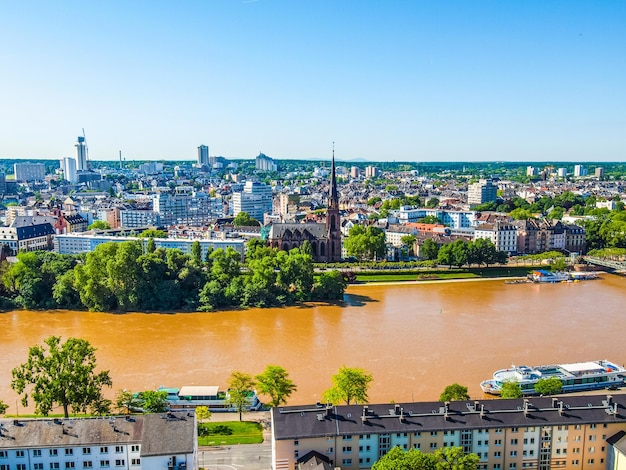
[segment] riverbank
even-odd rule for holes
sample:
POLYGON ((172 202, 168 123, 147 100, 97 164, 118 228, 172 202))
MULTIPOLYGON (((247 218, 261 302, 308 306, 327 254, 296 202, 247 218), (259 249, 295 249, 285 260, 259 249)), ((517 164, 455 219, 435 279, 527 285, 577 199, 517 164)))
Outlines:
POLYGON ((394 281, 375 281, 356 283, 350 284, 350 287, 363 287, 375 285, 378 286, 401 285, 432 284, 450 283, 469 282, 491 281, 498 280, 506 281, 517 280, 522 280, 526 278, 523 276, 513 276, 509 277, 491 277, 469 278, 434 279, 412 280, 400 281, 402 280, 394 281))

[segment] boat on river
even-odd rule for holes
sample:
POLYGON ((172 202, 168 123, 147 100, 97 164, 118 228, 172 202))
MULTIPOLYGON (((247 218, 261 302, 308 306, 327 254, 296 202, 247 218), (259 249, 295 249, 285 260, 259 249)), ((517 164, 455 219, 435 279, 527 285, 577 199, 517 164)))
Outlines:
POLYGON ((552 272, 545 270, 535 270, 527 276, 529 280, 536 283, 550 283, 571 282, 595 279, 598 277, 596 272, 565 272, 561 271, 557 272, 552 272))
MULTIPOLYGON (((236 407, 230 403, 230 394, 228 390, 220 390, 218 386, 184 386, 180 388, 159 387, 156 391, 163 391, 167 393, 167 401, 171 410, 177 410, 193 408, 200 406, 206 406, 211 412, 220 412, 237 411, 236 407)), ((246 393, 246 404, 243 410, 250 411, 255 411, 260 409, 262 405, 255 390, 251 390, 246 393)))
POLYGON ((534 367, 524 366, 514 366, 494 372, 492 379, 483 381, 480 385, 484 393, 500 396, 502 384, 506 382, 518 382, 524 395, 536 395, 535 385, 539 380, 554 377, 558 378, 562 384, 562 393, 603 389, 616 389, 623 385, 626 369, 613 362, 606 360, 593 361, 564 364, 543 365, 534 367))

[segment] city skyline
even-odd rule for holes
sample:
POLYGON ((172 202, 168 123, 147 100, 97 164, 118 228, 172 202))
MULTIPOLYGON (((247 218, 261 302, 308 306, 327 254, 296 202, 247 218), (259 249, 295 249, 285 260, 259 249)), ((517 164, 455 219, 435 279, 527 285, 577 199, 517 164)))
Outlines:
POLYGON ((626 161, 626 64, 623 59, 626 48, 626 4, 619 2, 480 2, 294 2, 262 0, 169 3, 148 1, 93 3, 71 1, 51 2, 34 1, 4 4, 0 41, 12 45, 1 53, 4 69, 0 83, 5 92, 0 100, 0 158, 57 159, 76 156, 75 144, 84 127, 90 160, 119 160, 119 150, 129 160, 197 160, 198 145, 207 145, 212 154, 234 159, 252 159, 261 152, 275 159, 329 159, 333 140, 340 160, 397 161, 626 161))

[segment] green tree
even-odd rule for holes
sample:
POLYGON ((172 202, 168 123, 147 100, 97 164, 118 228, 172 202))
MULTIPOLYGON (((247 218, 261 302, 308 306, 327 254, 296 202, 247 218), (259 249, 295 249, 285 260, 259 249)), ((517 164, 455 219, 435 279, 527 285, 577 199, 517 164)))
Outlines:
POLYGON ((128 414, 140 408, 142 403, 138 395, 126 389, 118 391, 116 395, 116 400, 115 404, 117 409, 124 412, 128 414))
POLYGON ((200 243, 197 240, 192 243, 191 250, 191 259, 196 266, 202 266, 202 251, 200 243))
POLYGON ((439 246, 433 239, 429 238, 424 241, 420 250, 420 257, 424 259, 431 260, 437 260, 439 250, 439 246))
POLYGON ((263 373, 259 374, 255 378, 259 392, 271 396, 270 406, 276 407, 286 403, 288 398, 293 392, 297 390, 297 387, 289 377, 287 371, 282 367, 274 365, 268 365, 263 373))
POLYGON ((506 381, 502 383, 501 390, 501 398, 519 398, 523 395, 520 384, 516 381, 506 381))
POLYGON ((161 413, 166 411, 168 407, 167 392, 163 390, 159 391, 147 390, 149 391, 140 392, 138 396, 140 401, 140 407, 147 413, 161 413))
POLYGON ((418 220, 419 223, 430 224, 437 224, 441 223, 437 216, 433 215, 428 215, 418 220))
POLYGON ((455 259, 453 253, 453 243, 446 243, 439 248, 437 256, 437 264, 447 265, 451 268, 454 263, 455 259))
POLYGON ((352 403, 368 403, 368 391, 369 385, 373 378, 369 372, 360 368, 349 368, 343 365, 336 374, 332 376, 333 386, 323 393, 324 400, 331 403, 336 404, 344 402, 348 405, 352 403))
MULTIPOLYGON (((73 412, 85 412, 88 408, 102 400, 102 388, 106 386, 110 387, 112 383, 108 371, 95 372, 96 365, 95 350, 88 341, 77 338, 69 338, 63 344, 60 337, 52 336, 43 341, 48 347, 38 345, 30 348, 27 361, 12 370, 12 378, 11 387, 19 394, 24 393, 27 388, 31 388, 31 395, 34 402, 36 412, 46 416, 56 404, 62 406, 65 418, 69 417, 69 409, 72 408, 73 412)), ((29 396, 26 392, 22 398, 22 406, 28 406, 29 396)))
POLYGON ((109 230, 111 229, 110 225, 106 222, 101 220, 95 220, 92 224, 88 226, 88 230, 109 230))
POLYGON ((434 198, 431 198, 427 201, 426 206, 428 208, 437 208, 439 205, 439 200, 440 199, 432 197, 434 198))
POLYGON ((234 408, 239 414, 239 419, 241 422, 243 411, 250 405, 250 396, 256 384, 253 378, 248 374, 236 371, 231 374, 228 386, 228 390, 227 403, 234 408))
POLYGON ((531 212, 527 209, 519 207, 511 211, 509 215, 514 219, 517 220, 527 220, 532 218, 532 216, 531 212))
POLYGON ((347 286, 347 282, 342 273, 336 270, 333 270, 328 272, 324 272, 319 275, 313 286, 313 297, 317 300, 342 300, 345 290, 347 286))
POLYGON ((535 392, 541 395, 552 395, 561 393, 562 389, 562 382, 556 377, 540 378, 535 385, 535 392))
POLYGON ((468 392, 468 388, 457 383, 446 386, 439 399, 440 401, 469 400, 470 398, 468 392))
POLYGON ((435 452, 436 464, 436 470, 476 470, 479 462, 479 458, 476 454, 472 453, 467 454, 463 451, 463 447, 457 446, 459 447, 444 447, 439 449, 435 452))
POLYGON ((357 257, 361 260, 365 259, 376 260, 384 258, 386 251, 385 234, 383 230, 377 227, 371 226, 365 228, 359 225, 355 225, 350 229, 349 236, 345 241, 345 245, 348 255, 357 257))
POLYGON ((0 414, 5 414, 7 409, 8 409, 8 405, 6 404, 1 400, 0 401, 0 414))
POLYGON ((139 238, 168 238, 168 232, 164 230, 154 229, 148 229, 141 232, 141 233, 136 236, 139 238))
POLYGON ((259 226, 261 225, 259 221, 253 218, 246 212, 241 211, 233 220, 233 224, 235 227, 248 226, 259 226))
POLYGON ((212 414, 207 406, 197 406, 195 409, 196 416, 198 421, 205 421, 210 420, 212 414))

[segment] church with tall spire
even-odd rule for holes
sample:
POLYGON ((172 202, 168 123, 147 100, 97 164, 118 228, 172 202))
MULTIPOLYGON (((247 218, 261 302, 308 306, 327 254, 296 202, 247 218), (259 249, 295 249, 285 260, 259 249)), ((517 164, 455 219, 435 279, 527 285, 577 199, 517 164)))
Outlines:
POLYGON ((325 223, 274 223, 269 230, 268 241, 271 247, 288 251, 293 248, 299 247, 306 241, 310 242, 313 262, 336 262, 341 261, 341 223, 339 207, 339 194, 337 188, 334 149, 333 145, 330 185, 325 223))

